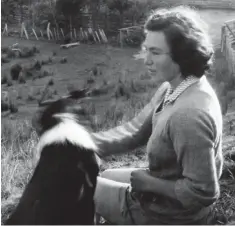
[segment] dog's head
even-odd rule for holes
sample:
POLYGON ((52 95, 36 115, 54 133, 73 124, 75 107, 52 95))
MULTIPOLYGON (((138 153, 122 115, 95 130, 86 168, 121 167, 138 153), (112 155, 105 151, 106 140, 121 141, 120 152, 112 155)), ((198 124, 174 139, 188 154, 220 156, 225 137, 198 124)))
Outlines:
POLYGON ((40 136, 44 133, 60 123, 65 118, 69 119, 69 118, 75 122, 79 123, 82 125, 87 124, 90 119, 89 115, 86 113, 85 109, 78 105, 76 101, 72 99, 61 99, 57 101, 56 101, 45 107, 40 109, 36 114, 33 120, 33 124, 39 136, 40 136))

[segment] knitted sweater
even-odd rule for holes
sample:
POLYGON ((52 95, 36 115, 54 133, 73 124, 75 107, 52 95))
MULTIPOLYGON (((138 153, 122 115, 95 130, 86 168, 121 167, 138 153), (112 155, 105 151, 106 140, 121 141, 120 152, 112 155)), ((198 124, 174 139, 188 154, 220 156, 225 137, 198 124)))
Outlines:
POLYGON ((222 156, 222 116, 220 107, 217 96, 204 75, 200 80, 189 87, 177 98, 175 102, 169 104, 160 112, 159 107, 162 102, 167 91, 171 86, 166 82, 161 85, 150 102, 134 119, 123 125, 104 132, 93 133, 93 137, 99 148, 101 156, 120 153, 147 144, 147 151, 150 171, 152 175, 158 178, 175 181, 175 190, 177 201, 166 197, 159 197, 159 202, 152 203, 146 203, 142 206, 146 214, 151 218, 155 218, 163 224, 190 224, 204 217, 208 212, 209 207, 219 196, 220 191, 218 181, 222 172, 223 157, 222 156))

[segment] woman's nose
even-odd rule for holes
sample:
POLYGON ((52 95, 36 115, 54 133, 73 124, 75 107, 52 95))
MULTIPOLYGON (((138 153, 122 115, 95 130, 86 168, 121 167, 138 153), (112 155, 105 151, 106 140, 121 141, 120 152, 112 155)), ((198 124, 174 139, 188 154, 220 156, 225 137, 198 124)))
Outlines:
POLYGON ((146 64, 144 65, 152 65, 153 63, 152 57, 151 53, 146 53, 145 59, 144 63, 146 64))

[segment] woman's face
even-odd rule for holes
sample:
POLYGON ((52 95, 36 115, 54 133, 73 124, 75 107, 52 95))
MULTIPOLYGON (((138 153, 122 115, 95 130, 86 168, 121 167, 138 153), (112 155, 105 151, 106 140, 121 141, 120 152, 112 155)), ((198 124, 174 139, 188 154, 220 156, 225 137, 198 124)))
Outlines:
POLYGON ((166 40, 165 36, 163 32, 158 32, 148 31, 146 37, 146 38, 142 46, 143 47, 144 59, 145 64, 147 67, 149 74, 158 78, 156 79, 163 82, 166 81, 170 82, 177 78, 181 76, 180 72, 179 65, 174 62, 171 57, 170 50, 170 48, 166 40))

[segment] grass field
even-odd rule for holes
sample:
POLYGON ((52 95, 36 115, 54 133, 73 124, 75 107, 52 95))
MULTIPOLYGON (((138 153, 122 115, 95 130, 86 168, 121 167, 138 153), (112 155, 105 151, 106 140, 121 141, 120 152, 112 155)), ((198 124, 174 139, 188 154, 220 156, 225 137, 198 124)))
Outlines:
MULTIPOLYGON (((123 48, 100 45, 88 45, 82 44, 77 47, 65 50, 59 48, 59 45, 43 41, 31 41, 7 37, 2 37, 2 47, 11 45, 17 43, 21 46, 36 47, 41 51, 30 58, 21 58, 13 59, 8 63, 2 64, 2 75, 9 75, 11 66, 17 63, 23 65, 34 64, 36 59, 37 61, 47 60, 50 56, 50 63, 42 66, 42 69, 51 72, 51 75, 41 78, 27 78, 26 83, 20 84, 15 80, 10 87, 6 84, 2 85, 2 92, 5 90, 18 106, 18 112, 14 114, 7 112, 2 112, 2 128, 1 145, 2 151, 1 155, 2 183, 1 193, 2 201, 2 223, 15 206, 15 205, 30 177, 34 168, 34 152, 38 138, 36 133, 30 122, 38 108, 38 100, 42 95, 46 85, 49 81, 53 81, 50 86, 46 98, 58 98, 67 93, 67 91, 86 87, 99 88, 99 94, 95 101, 84 103, 83 106, 92 118, 91 129, 97 131, 106 129, 117 125, 132 118, 148 101, 156 90, 158 86, 154 79, 149 77, 142 62, 132 57, 140 50, 131 48, 123 48), (67 63, 60 63, 62 58, 67 58, 67 63)), ((215 210, 220 214, 220 221, 225 223, 231 216, 235 214, 235 199, 234 178, 230 175, 225 179, 221 180, 221 197, 215 206, 215 210)), ((200 10, 201 15, 210 25, 209 29, 216 49, 220 43, 221 31, 221 25, 226 21, 235 18, 235 11, 210 10, 200 10)), ((147 165, 145 153, 143 149, 139 149, 129 154, 117 156, 112 156, 105 159, 102 165, 102 169, 118 167, 141 167, 147 165)), ((231 135, 224 136, 224 149, 227 153, 234 150, 235 144, 235 137, 231 135)), ((214 62, 224 62, 221 56, 214 62)), ((228 159, 229 164, 235 163, 228 159)))

